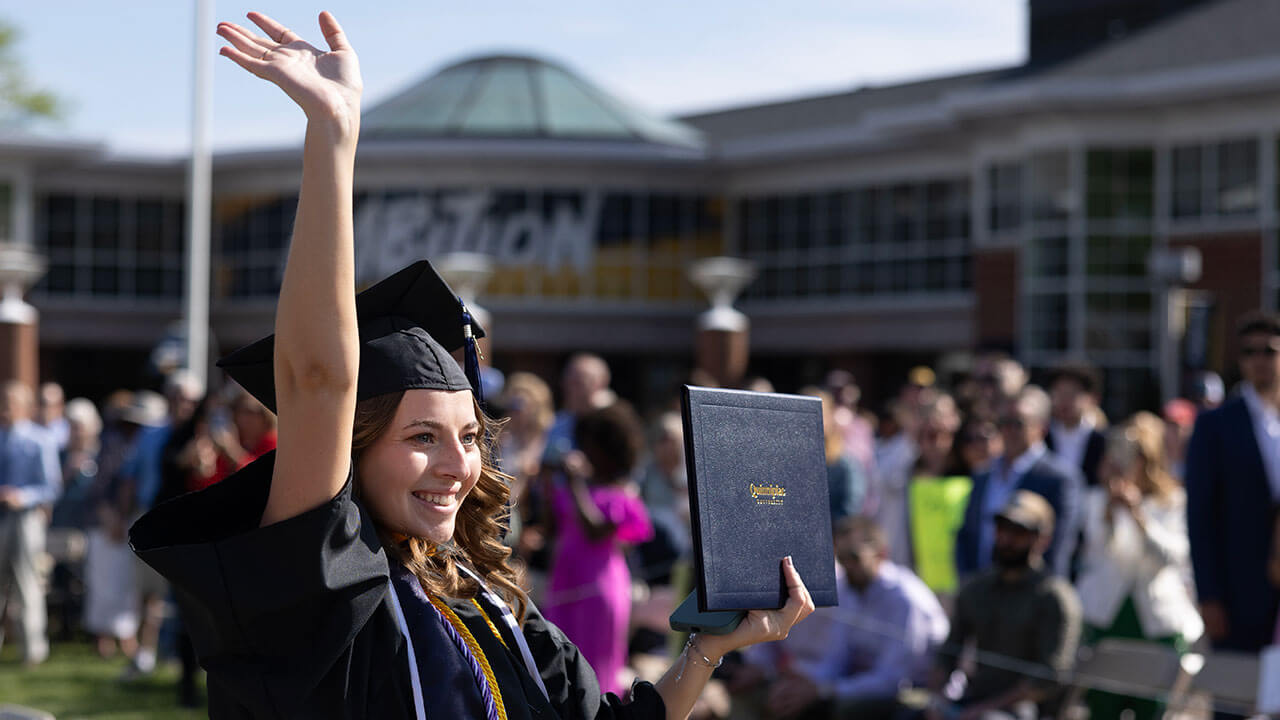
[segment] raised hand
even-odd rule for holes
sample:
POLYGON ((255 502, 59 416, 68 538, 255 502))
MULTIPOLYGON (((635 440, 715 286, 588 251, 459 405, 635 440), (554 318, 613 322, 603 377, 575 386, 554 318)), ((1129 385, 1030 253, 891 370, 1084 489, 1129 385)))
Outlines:
POLYGON ((231 44, 220 49, 220 53, 255 75, 277 85, 314 121, 333 120, 341 131, 353 132, 358 128, 362 82, 356 55, 335 18, 328 11, 319 15, 320 29, 329 47, 329 52, 321 51, 281 24, 263 14, 252 12, 246 16, 268 36, 263 38, 241 26, 231 23, 219 23, 217 33, 231 44))

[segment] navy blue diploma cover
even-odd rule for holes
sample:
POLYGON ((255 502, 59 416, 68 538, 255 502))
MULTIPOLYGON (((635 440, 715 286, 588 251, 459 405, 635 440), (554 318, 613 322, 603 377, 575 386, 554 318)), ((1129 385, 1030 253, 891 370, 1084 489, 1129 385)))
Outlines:
POLYGON ((788 593, 781 572, 781 560, 789 554, 818 607, 837 605, 821 399, 811 397, 684 386, 682 394, 684 436, 700 611, 771 609, 783 606, 788 593))

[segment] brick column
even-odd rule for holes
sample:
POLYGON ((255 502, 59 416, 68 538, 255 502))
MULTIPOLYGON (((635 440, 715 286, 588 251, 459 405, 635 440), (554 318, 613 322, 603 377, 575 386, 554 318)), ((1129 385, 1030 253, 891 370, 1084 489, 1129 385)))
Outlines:
POLYGON ((689 269, 690 280, 710 299, 712 307, 698 316, 695 346, 695 366, 710 376, 722 387, 738 387, 745 376, 749 359, 749 320, 745 314, 733 308, 732 303, 741 292, 756 276, 755 266, 748 261, 727 257, 714 257, 696 261, 689 269))
POLYGON ((6 243, 0 245, 0 382, 16 379, 21 380, 34 390, 39 383, 39 363, 37 322, 38 314, 35 308, 23 300, 25 292, 44 273, 45 263, 42 257, 24 246, 6 243))
POLYGON ((36 323, 33 321, 27 324, 19 323, 0 322, 0 383, 17 378, 33 389, 37 387, 39 379, 37 329, 36 323))
POLYGON ((738 387, 746 374, 749 358, 749 330, 745 327, 740 330, 731 330, 700 327, 696 336, 695 349, 695 359, 696 367, 713 378, 723 387, 738 387))

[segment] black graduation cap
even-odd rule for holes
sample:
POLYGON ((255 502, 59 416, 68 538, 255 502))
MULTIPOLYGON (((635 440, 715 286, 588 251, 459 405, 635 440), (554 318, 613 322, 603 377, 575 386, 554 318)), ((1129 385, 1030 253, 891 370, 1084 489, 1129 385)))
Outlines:
MULTIPOLYGON (((473 390, 482 402, 475 340, 485 336, 484 331, 471 317, 465 306, 428 262, 424 260, 412 264, 356 295, 356 310, 361 343, 357 389, 357 400, 406 389, 473 390), (467 373, 463 371, 449 352, 465 347, 467 373)), ((271 335, 235 351, 218 361, 217 365, 274 413, 276 408, 273 360, 275 337, 271 335)))

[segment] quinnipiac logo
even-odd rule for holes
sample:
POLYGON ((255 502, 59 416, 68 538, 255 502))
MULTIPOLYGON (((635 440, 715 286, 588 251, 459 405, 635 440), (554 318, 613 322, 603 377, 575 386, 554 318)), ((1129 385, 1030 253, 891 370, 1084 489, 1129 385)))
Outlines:
POLYGON ((758 485, 752 482, 749 486, 750 493, 757 505, 772 505, 779 506, 783 505, 786 494, 785 488, 776 484, 758 485))

